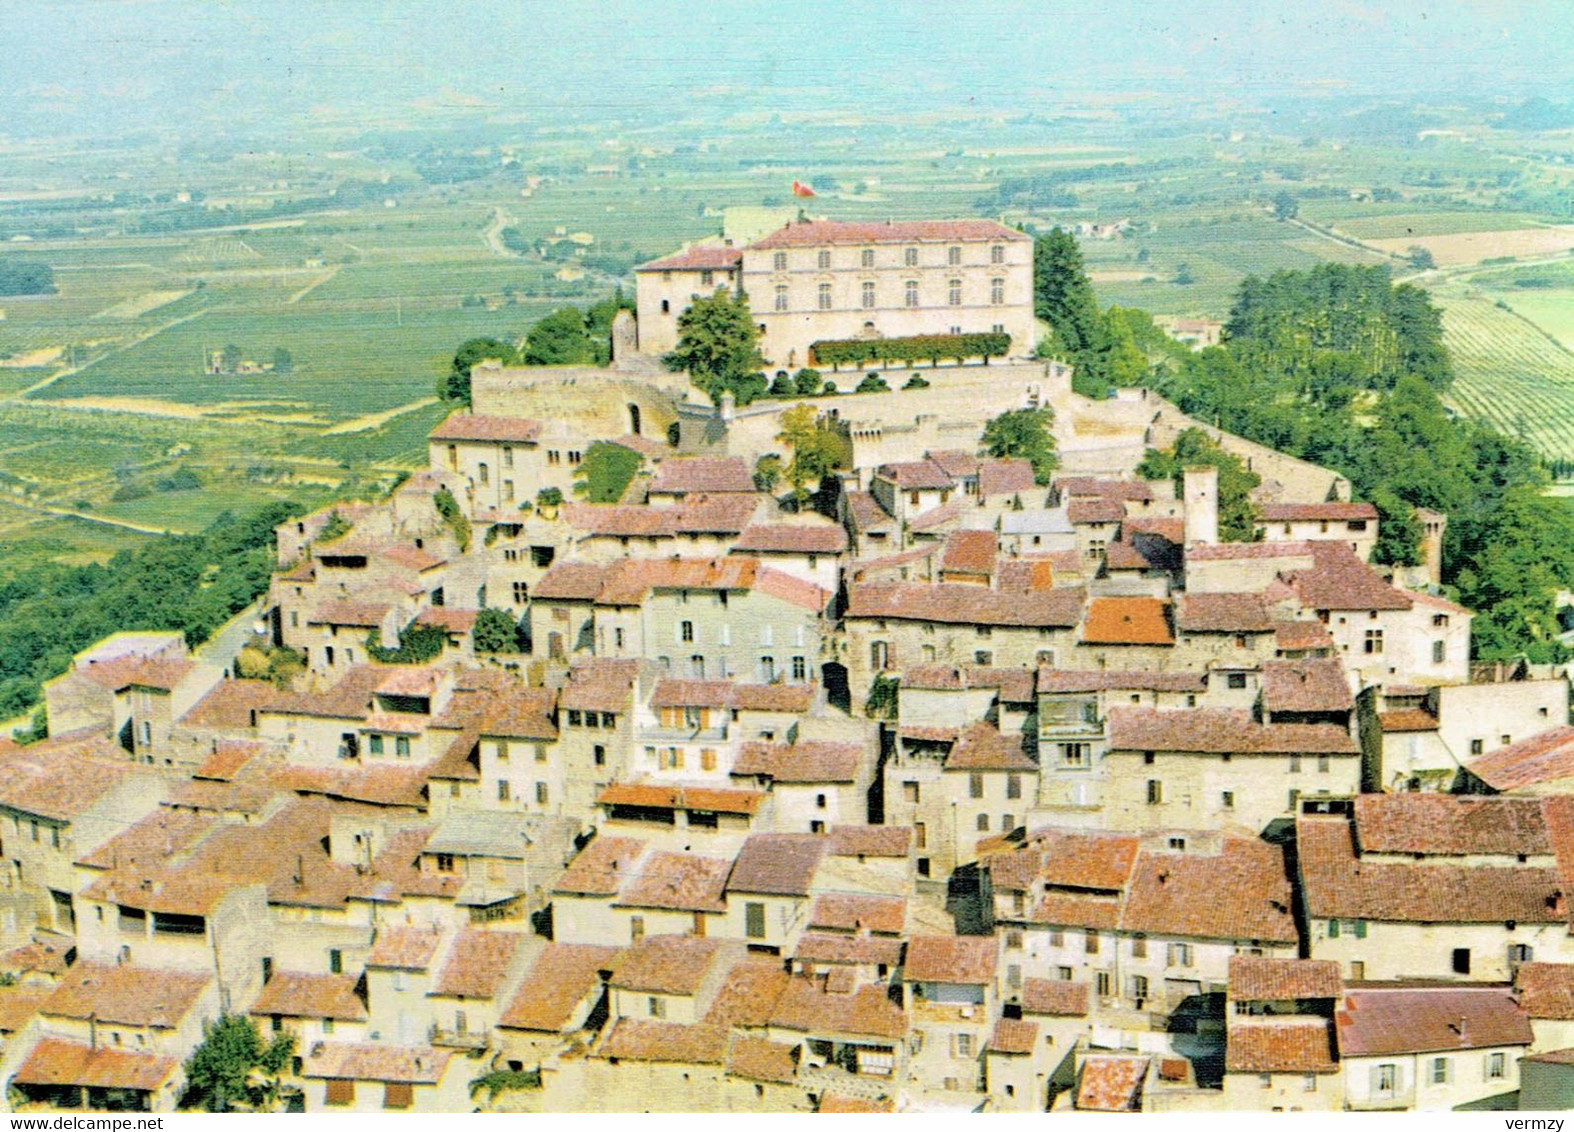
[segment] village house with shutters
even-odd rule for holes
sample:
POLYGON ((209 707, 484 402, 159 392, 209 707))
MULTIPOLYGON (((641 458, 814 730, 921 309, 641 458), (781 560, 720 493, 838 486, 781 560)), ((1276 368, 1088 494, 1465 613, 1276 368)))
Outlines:
POLYGON ((1382 519, 1338 475, 1207 428, 1262 480, 1247 499, 1252 541, 1221 538, 1221 478, 1211 465, 1150 482, 1136 473, 1145 453, 1198 424, 1148 390, 1080 398, 1064 364, 1035 358, 1030 237, 992 221, 833 221, 802 218, 737 245, 706 240, 638 268, 637 316, 618 316, 609 367, 475 365, 471 401, 430 432, 428 466, 375 502, 341 503, 281 524, 268 594, 203 647, 170 633, 119 633, 79 653, 45 691, 52 735, 28 746, 0 740, 0 1079, 7 1108, 173 1111, 205 1028, 231 1014, 296 1043, 278 1083, 281 1104, 314 1112, 367 1111, 1390 1111, 1529 1107, 1574 1095, 1574 736, 1566 669, 1470 663, 1471 612, 1448 599, 1437 570, 1446 515, 1426 513, 1419 567, 1375 562, 1382 519), (748 294, 771 372, 809 366, 817 342, 978 333, 1008 336, 1005 356, 926 362, 913 389, 904 362, 880 363, 892 391, 715 405, 660 363, 690 302, 721 287, 748 294), (841 462, 801 507, 789 486, 756 473, 793 405, 812 405, 841 462), (1057 469, 985 449, 986 423, 1019 409, 1050 409, 1057 469), (604 441, 638 465, 616 502, 575 498, 587 452, 604 441), (261 679, 271 649, 298 670, 261 679))

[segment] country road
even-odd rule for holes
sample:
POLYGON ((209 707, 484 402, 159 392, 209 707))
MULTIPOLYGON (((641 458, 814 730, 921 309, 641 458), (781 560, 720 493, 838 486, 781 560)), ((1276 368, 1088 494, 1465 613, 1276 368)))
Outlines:
POLYGON ((484 239, 490 250, 496 255, 503 258, 518 258, 502 242, 501 234, 509 224, 509 219, 500 207, 494 206, 493 211, 493 223, 485 232, 484 239))
POLYGON ((143 343, 169 329, 202 316, 206 311, 201 310, 166 322, 134 338, 125 344, 80 365, 57 372, 28 387, 1 398, 0 402, 9 401, 19 401, 47 388, 57 382, 143 343))

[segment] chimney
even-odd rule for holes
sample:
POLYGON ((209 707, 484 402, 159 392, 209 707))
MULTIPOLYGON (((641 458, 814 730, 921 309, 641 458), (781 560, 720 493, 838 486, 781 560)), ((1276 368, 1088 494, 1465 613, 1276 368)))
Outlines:
POLYGON ((1218 469, 1209 465, 1183 469, 1184 520, 1184 546, 1211 545, 1218 543, 1218 469))

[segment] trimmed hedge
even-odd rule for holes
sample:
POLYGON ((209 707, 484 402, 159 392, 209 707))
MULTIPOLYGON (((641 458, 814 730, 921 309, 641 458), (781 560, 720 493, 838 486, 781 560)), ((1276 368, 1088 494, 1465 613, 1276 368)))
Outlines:
POLYGON ((983 358, 986 364, 990 357, 1006 355, 1011 343, 1010 334, 989 332, 952 335, 923 335, 907 337, 817 341, 810 347, 811 360, 818 365, 831 365, 835 370, 842 364, 861 366, 876 362, 915 362, 927 360, 936 365, 942 359, 954 359, 959 362, 969 358, 983 358))

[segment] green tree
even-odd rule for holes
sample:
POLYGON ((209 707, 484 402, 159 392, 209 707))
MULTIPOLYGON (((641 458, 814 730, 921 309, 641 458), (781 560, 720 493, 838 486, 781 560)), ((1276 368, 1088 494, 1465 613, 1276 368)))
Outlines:
POLYGON ((722 287, 711 296, 696 298, 677 320, 679 339, 675 349, 663 357, 664 364, 673 371, 688 371, 692 381, 719 405, 723 392, 732 392, 739 405, 747 404, 765 391, 765 380, 758 372, 765 361, 758 347, 759 333, 746 297, 722 287))
POLYGON ((617 503, 643 463, 643 457, 638 453, 620 444, 603 441, 594 441, 586 452, 582 461, 575 471, 574 494, 583 496, 591 503, 617 503))
POLYGON ((518 362, 518 354, 511 345, 495 338, 479 337, 467 340, 459 346, 448 371, 438 382, 437 395, 443 400, 469 407, 471 403, 471 369, 478 362, 492 358, 507 366, 518 362))
POLYGON ((1094 397, 1104 397, 1108 389, 1107 340, 1104 323, 1075 237, 1057 225, 1048 234, 1037 239, 1034 246, 1034 290, 1036 315, 1048 323, 1058 344, 1074 368, 1073 385, 1077 392, 1094 397))
POLYGON ((1273 199, 1273 210, 1275 219, 1279 221, 1285 221, 1295 218, 1298 214, 1298 202, 1295 196, 1286 189, 1282 189, 1273 199))
POLYGON ((824 379, 818 370, 806 367, 800 369, 794 376, 795 392, 801 396, 814 396, 820 393, 824 384, 824 379))
POLYGON ((774 453, 767 453, 757 460, 753 473, 753 480, 757 490, 766 493, 773 493, 783 476, 783 465, 781 457, 774 453))
POLYGON ((472 641, 475 651, 485 653, 516 653, 522 651, 520 625, 507 610, 489 607, 480 610, 472 630, 472 641))
POLYGON ((1033 467, 1035 483, 1046 486, 1059 463, 1052 427, 1054 419, 1053 411, 1046 408, 1007 411, 989 421, 983 432, 983 448, 992 457, 1026 458, 1033 467))
POLYGON ((1432 270, 1436 265, 1434 257, 1430 250, 1421 245, 1412 245, 1407 250, 1407 260, 1410 266, 1418 270, 1432 270))
POLYGON ((317 537, 318 544, 326 544, 337 540, 348 534, 354 525, 345 519, 338 510, 334 508, 317 537))
POLYGON ((544 317, 530 327, 521 360, 524 364, 534 366, 557 365, 589 365, 597 362, 596 352, 588 330, 584 313, 573 307, 564 307, 544 317))
POLYGON ((265 1044, 254 1022, 247 1016, 224 1014, 204 1029, 204 1037, 185 1064, 186 1090, 183 1105, 187 1107, 199 1106, 211 1112, 228 1112, 238 1104, 255 1111, 269 1111, 277 1105, 281 1079, 295 1050, 295 1036, 282 1031, 265 1044))
POLYGON ((792 459, 785 471, 786 479, 793 489, 796 503, 801 509, 809 494, 807 485, 812 482, 816 484, 834 469, 842 451, 840 439, 829 427, 819 420, 818 410, 811 404, 801 404, 785 411, 781 418, 781 430, 776 439, 792 449, 792 459))
POLYGON ((293 358, 289 350, 283 347, 279 347, 274 350, 272 362, 273 371, 276 375, 287 376, 294 372, 293 358))
POLYGON ((242 360, 242 351, 237 345, 227 344, 221 351, 221 371, 228 373, 236 372, 242 360))
POLYGON ((890 391, 890 387, 883 377, 875 374, 869 374, 862 379, 854 392, 861 393, 884 392, 890 391))
POLYGON ((1218 469, 1219 538, 1228 542, 1247 542, 1255 540, 1257 527, 1255 510, 1249 493, 1261 484, 1261 477, 1247 469, 1240 458, 1223 449, 1199 427, 1182 430, 1171 448, 1166 450, 1148 449, 1137 469, 1139 475, 1148 479, 1172 478, 1179 498, 1183 489, 1185 469, 1209 465, 1218 469))

